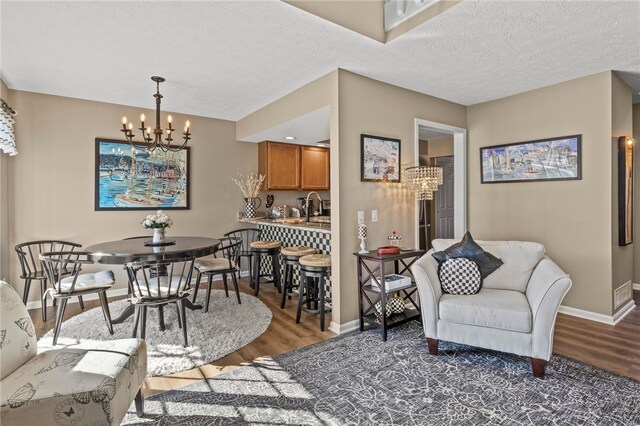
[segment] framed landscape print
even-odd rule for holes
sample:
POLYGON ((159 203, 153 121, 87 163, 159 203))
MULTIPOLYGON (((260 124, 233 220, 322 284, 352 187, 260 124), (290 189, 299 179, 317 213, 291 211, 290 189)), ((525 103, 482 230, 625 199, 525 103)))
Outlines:
POLYGON ((400 182, 400 140, 362 134, 361 137, 361 181, 376 182, 400 182))
POLYGON ((618 138, 618 205, 619 227, 619 246, 625 246, 633 243, 633 202, 634 180, 633 175, 634 147, 634 139, 623 136, 618 138))
POLYGON ((581 135, 573 135, 554 138, 485 147, 480 148, 481 172, 481 183, 489 183, 522 182, 564 180, 581 180, 581 135))
POLYGON ((144 143, 131 143, 124 141, 95 138, 95 210, 150 210, 189 209, 189 196, 190 148, 187 147, 176 152, 165 152, 158 148, 152 151, 147 149, 144 143))

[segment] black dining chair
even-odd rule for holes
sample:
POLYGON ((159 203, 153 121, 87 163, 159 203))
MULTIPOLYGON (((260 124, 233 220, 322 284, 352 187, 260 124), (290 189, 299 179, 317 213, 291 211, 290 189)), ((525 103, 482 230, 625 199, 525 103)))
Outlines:
MULTIPOLYGON (((21 273, 20 278, 24 279, 24 287, 22 300, 26 306, 32 281, 39 281, 40 285, 42 302, 41 313, 43 321, 47 322, 47 302, 44 296, 47 286, 47 278, 40 260, 39 255, 46 252, 72 252, 83 246, 77 243, 59 240, 37 240, 19 244, 15 246, 21 269, 21 273)), ((70 274, 69 265, 62 265, 66 267, 59 271, 66 276, 70 274)), ((84 304, 81 296, 78 296, 81 309, 84 309, 84 304)))
POLYGON ((241 268, 241 261, 243 257, 248 258, 249 266, 249 274, 251 274, 253 270, 252 265, 252 252, 250 246, 252 242, 260 240, 262 234, 262 230, 255 228, 244 228, 227 232, 223 236, 234 238, 241 239, 242 243, 239 248, 236 257, 236 264, 238 268, 238 278, 240 278, 241 268))
POLYGON ((182 259, 161 260, 142 262, 132 262, 125 265, 131 287, 131 302, 135 307, 135 318, 133 337, 138 336, 138 330, 140 326, 140 338, 145 340, 147 307, 158 307, 173 303, 177 305, 178 315, 178 326, 182 328, 185 348, 188 344, 186 317, 184 300, 190 295, 192 274, 195 258, 182 259))
POLYGON ((80 273, 84 265, 95 264, 89 257, 89 253, 72 251, 64 252, 46 252, 39 255, 44 274, 50 284, 50 288, 45 291, 43 302, 49 292, 54 299, 59 301, 57 308, 54 330, 53 345, 56 345, 63 319, 66 306, 69 298, 76 296, 80 297, 87 294, 97 294, 100 300, 109 332, 113 335, 113 331, 106 292, 115 282, 114 273, 109 270, 101 271, 94 273, 80 273))
MULTIPOLYGON (((213 257, 206 257, 200 258, 195 261, 195 268, 197 272, 196 281, 198 285, 203 274, 208 276, 208 284, 205 308, 205 312, 208 312, 213 276, 220 274, 222 276, 226 297, 229 297, 227 275, 231 275, 238 303, 241 304, 241 300, 236 275, 239 269, 237 262, 237 254, 243 242, 241 239, 230 237, 220 238, 221 244, 213 257)), ((194 290, 193 299, 194 304, 197 296, 198 287, 197 285, 194 290)))

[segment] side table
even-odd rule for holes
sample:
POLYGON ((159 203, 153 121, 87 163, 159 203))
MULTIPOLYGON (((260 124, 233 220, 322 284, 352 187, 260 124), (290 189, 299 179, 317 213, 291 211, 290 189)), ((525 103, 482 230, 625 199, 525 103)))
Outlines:
POLYGON ((420 307, 417 301, 417 287, 413 276, 410 270, 411 265, 426 252, 418 249, 409 251, 404 251, 394 255, 380 255, 374 250, 364 253, 353 253, 357 258, 358 294, 360 327, 360 331, 364 331, 365 323, 382 328, 383 341, 387 340, 387 330, 415 319, 421 322, 421 314, 420 307), (395 274, 411 276, 411 284, 391 290, 386 289, 385 284, 387 262, 393 262, 393 269, 395 274), (405 313, 395 315, 388 318, 385 316, 388 294, 399 293, 405 303, 405 313), (377 314, 374 306, 379 300, 381 304, 381 315, 377 314), (408 302, 413 305, 413 309, 407 306, 408 302))

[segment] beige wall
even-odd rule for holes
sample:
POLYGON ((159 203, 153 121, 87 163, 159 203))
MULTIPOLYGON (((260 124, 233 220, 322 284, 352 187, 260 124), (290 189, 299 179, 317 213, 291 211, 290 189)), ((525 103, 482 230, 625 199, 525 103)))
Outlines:
MULTIPOLYGON (((10 241, 11 246, 24 241, 43 238, 58 238, 80 242, 85 246, 101 242, 150 233, 141 227, 140 222, 149 212, 141 211, 94 212, 94 137, 121 138, 119 127, 123 114, 132 119, 143 112, 152 117, 152 111, 110 104, 25 92, 14 91, 13 98, 14 107, 19 111, 17 133, 20 154, 12 159, 9 208, 12 215, 10 241)), ((191 150, 191 210, 169 212, 176 225, 167 231, 169 235, 221 236, 226 231, 239 227, 235 213, 243 208, 242 195, 229 178, 239 172, 257 171, 257 145, 236 142, 234 122, 172 113, 177 124, 191 119, 193 138, 189 143, 191 150)), ((20 291, 22 287, 17 260, 12 252, 10 273, 11 281, 20 291)), ((117 287, 126 287, 126 280, 121 267, 116 265, 117 287)), ((39 292, 32 290, 31 300, 37 299, 39 292)))
MULTIPOLYGON (((635 139, 634 166, 634 181, 635 185, 634 192, 634 241, 635 239, 634 246, 640 244, 640 161, 640 152, 638 149, 638 145, 640 142, 640 103, 633 105, 632 114, 633 138, 635 139)), ((637 284, 640 283, 640 249, 638 250, 634 250, 634 277, 633 282, 637 284)))
POLYGON ((546 246, 547 254, 572 276, 573 286, 563 303, 567 306, 608 315, 612 315, 611 282, 612 273, 611 250, 611 113, 611 72, 597 74, 498 100, 468 107, 467 119, 469 140, 468 161, 469 226, 475 238, 493 240, 524 240, 539 241, 546 246), (582 133, 582 180, 572 181, 480 184, 480 170, 479 147, 486 146, 582 133))
POLYGON ((442 0, 423 10, 387 32, 384 29, 384 2, 379 0, 284 0, 287 3, 341 26, 383 43, 388 43, 439 15, 463 0, 442 0))
POLYGON ((384 29, 384 2, 377 0, 318 0, 314 1, 304 0, 283 0, 287 3, 298 8, 339 25, 383 43, 385 42, 386 36, 384 29))
MULTIPOLYGON (((415 203, 414 195, 401 183, 384 184, 360 181, 360 137, 362 133, 401 139, 401 161, 404 167, 414 165, 414 119, 419 118, 464 128, 466 127, 466 108, 460 105, 363 77, 340 69, 339 80, 339 125, 340 217, 340 270, 333 269, 333 275, 340 274, 340 309, 335 313, 341 324, 358 318, 356 272, 356 260, 352 253, 358 250, 357 229, 357 211, 365 210, 365 222, 368 227, 368 247, 373 248, 387 244, 387 235, 396 230, 404 237, 403 244, 414 247, 414 234, 416 219, 414 213, 415 203), (371 223, 371 209, 378 209, 378 223, 371 223)), ((336 147, 332 141, 332 151, 336 147)))
MULTIPOLYGON (((10 157, 6 154, 0 152, 0 280, 5 280, 9 278, 9 258, 11 251, 9 240, 10 223, 9 210, 9 166, 10 162, 15 161, 16 156, 10 157)), ((0 79, 0 97, 6 101, 11 106, 13 106, 12 92, 7 87, 4 82, 0 79)))
POLYGON ((331 104, 332 100, 332 95, 335 89, 334 84, 337 72, 337 70, 331 72, 324 76, 305 85, 285 96, 271 103, 239 120, 236 124, 236 134, 237 140, 242 140, 257 133, 324 107, 331 104))
MULTIPOLYGON (((631 87, 615 74, 611 72, 611 121, 612 125, 611 136, 611 161, 612 167, 611 192, 612 196, 611 209, 611 223, 612 271, 611 292, 628 282, 633 281, 634 251, 635 244, 624 246, 619 246, 618 171, 618 146, 617 137, 622 136, 632 137, 633 132, 632 103, 632 92, 631 87)), ((615 310, 612 301, 612 310, 615 310)), ((619 309, 625 305, 620 305, 619 309)))

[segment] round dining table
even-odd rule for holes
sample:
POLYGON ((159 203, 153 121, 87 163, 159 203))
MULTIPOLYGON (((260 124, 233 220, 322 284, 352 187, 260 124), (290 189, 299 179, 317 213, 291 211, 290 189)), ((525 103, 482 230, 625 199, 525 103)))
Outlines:
MULTIPOLYGON (((182 236, 168 237, 163 245, 150 245, 153 239, 149 236, 145 237, 137 237, 100 243, 86 247, 83 251, 87 253, 90 260, 99 264, 122 265, 133 262, 142 262, 195 258, 214 254, 222 242, 218 239, 205 237, 182 236)), ((121 323, 133 314, 135 309, 133 305, 129 305, 119 316, 113 319, 112 323, 117 324, 121 323)), ((202 309, 202 305, 196 305, 185 299, 185 306, 191 310, 202 309)), ((164 329, 162 310, 160 307, 160 328, 164 329)))

